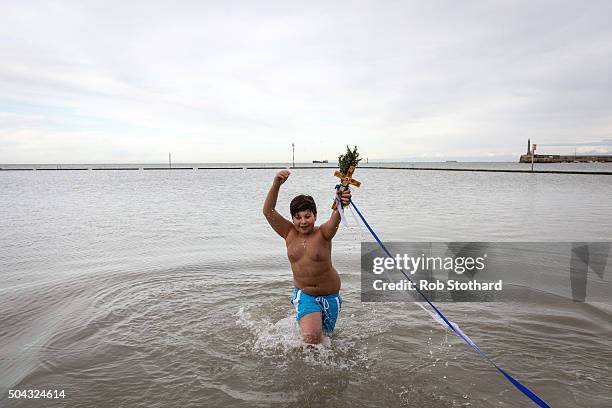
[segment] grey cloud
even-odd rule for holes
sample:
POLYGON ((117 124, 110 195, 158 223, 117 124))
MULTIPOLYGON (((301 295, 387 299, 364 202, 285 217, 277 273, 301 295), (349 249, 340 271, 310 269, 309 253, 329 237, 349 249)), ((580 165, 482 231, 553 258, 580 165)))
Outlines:
POLYGON ((503 149, 498 155, 520 154, 527 137, 549 147, 588 143, 608 135, 612 121, 612 30, 608 22, 612 12, 611 2, 359 2, 352 5, 324 2, 290 4, 283 2, 182 2, 175 4, 157 1, 121 3, 121 10, 107 2, 8 3, 0 20, 0 85, 6 98, 65 109, 66 115, 91 116, 111 122, 159 129, 170 134, 232 135, 238 142, 258 138, 268 148, 234 153, 273 158, 284 135, 303 137, 314 134, 325 141, 322 154, 331 156, 337 134, 367 143, 372 134, 383 138, 387 157, 405 154, 397 149, 412 144, 419 155, 434 151, 471 154, 477 149, 503 149))
POLYGON ((612 146, 612 139, 604 139, 597 141, 585 142, 577 141, 573 143, 569 142, 570 143, 544 143, 540 145, 544 146, 555 146, 553 147, 562 146, 572 147, 577 146, 612 146))

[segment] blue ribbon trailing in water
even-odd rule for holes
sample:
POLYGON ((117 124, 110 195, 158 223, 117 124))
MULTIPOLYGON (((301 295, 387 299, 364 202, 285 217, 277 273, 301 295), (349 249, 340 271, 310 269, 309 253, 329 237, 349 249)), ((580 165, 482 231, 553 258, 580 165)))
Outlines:
MULTIPOLYGON (((511 383, 520 391, 534 402, 540 407, 546 408, 550 408, 550 406, 532 391, 498 366, 492 361, 490 357, 486 354, 465 334, 460 330, 458 326, 448 320, 432 302, 428 299, 426 295, 419 290, 417 285, 412 285, 416 290, 446 324, 450 328, 475 350, 479 354, 496 369, 511 383)), ((393 258, 393 257, 373 230, 355 204, 352 199, 349 201, 369 231, 381 247, 389 257, 393 258)), ((399 271, 411 282, 413 282, 411 278, 402 270, 399 271)))

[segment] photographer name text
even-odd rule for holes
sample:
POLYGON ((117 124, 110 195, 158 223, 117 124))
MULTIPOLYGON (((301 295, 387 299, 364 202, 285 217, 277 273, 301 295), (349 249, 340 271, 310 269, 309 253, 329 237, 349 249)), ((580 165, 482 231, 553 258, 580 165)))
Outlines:
POLYGON ((455 291, 459 290, 464 291, 468 290, 479 291, 502 291, 503 284, 502 280, 495 282, 482 282, 475 280, 464 282, 453 280, 444 281, 440 280, 431 281, 427 280, 420 280, 417 282, 406 280, 402 280, 395 282, 388 282, 381 280, 373 280, 373 289, 377 291, 415 291, 418 286, 418 290, 423 291, 427 290, 432 291, 437 290, 455 291))

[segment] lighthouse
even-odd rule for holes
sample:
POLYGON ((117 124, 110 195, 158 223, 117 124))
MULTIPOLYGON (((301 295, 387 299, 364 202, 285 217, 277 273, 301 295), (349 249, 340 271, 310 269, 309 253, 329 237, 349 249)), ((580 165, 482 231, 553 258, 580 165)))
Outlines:
POLYGON ((530 149, 531 151, 530 139, 528 139, 527 148, 527 153, 526 153, 527 155, 531 154, 531 153, 530 149))

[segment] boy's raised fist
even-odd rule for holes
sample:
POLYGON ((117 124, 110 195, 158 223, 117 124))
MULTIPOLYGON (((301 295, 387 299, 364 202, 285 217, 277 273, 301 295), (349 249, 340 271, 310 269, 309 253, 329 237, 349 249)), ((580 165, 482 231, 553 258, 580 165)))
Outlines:
POLYGON ((288 178, 290 174, 291 173, 287 170, 279 170, 275 176, 274 181, 280 183, 278 184, 283 184, 288 178))

